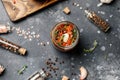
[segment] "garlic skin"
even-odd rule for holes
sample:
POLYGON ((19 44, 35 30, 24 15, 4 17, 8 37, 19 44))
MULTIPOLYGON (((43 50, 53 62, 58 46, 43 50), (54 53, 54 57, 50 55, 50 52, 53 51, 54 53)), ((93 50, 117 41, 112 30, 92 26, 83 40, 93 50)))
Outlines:
POLYGON ((112 2, 114 0, 100 0, 101 3, 105 3, 108 4, 112 2))
POLYGON ((80 80, 84 80, 87 76, 88 74, 86 69, 82 66, 81 68, 80 66, 80 74, 81 72, 80 76, 80 80))
POLYGON ((1 65, 0 66, 0 75, 4 72, 5 68, 1 65))
POLYGON ((62 80, 69 80, 69 77, 65 76, 63 76, 62 80))

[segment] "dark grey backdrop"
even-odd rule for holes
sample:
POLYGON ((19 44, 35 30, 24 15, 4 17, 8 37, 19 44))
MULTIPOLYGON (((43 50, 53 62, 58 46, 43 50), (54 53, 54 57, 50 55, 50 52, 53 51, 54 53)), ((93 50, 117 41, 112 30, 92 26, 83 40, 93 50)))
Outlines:
POLYGON ((60 69, 58 72, 57 70, 58 76, 50 79, 48 80, 61 80, 61 76, 64 75, 70 76, 71 80, 80 80, 78 79, 79 71, 79 66, 83 66, 88 70, 89 74, 87 78, 87 80, 120 80, 120 4, 120 0, 115 0, 112 4, 108 5, 104 5, 100 7, 96 7, 99 2, 98 0, 69 0, 67 1, 63 1, 48 7, 29 16, 29 17, 25 18, 18 22, 14 23, 10 21, 8 16, 0 0, 0 23, 5 24, 9 23, 13 26, 16 26, 16 28, 20 27, 23 30, 27 30, 29 27, 31 30, 31 32, 35 32, 41 36, 37 39, 33 37, 31 42, 29 39, 24 39, 24 37, 17 34, 16 35, 16 30, 9 34, 0 35, 0 36, 5 38, 24 47, 28 50, 28 55, 24 57, 10 52, 1 48, 0 49, 0 63, 4 65, 6 68, 4 75, 0 76, 0 80, 26 80, 33 72, 47 66, 44 64, 47 58, 52 58, 54 62, 55 56, 59 57, 59 60, 63 61, 64 59, 65 63, 61 65, 57 63, 57 67, 58 65, 60 69), (50 34, 49 34, 52 27, 57 23, 61 21, 66 21, 64 20, 70 21, 76 24, 78 27, 80 31, 80 42, 78 46, 75 50, 68 53, 63 53, 58 51, 53 48, 51 43, 50 40, 50 34), (84 12, 79 9, 79 6, 78 8, 74 6, 73 7, 73 2, 79 3, 81 7, 89 7, 89 9, 93 10, 99 14, 99 15, 110 23, 111 27, 112 28, 110 32, 105 34, 101 31, 94 25, 90 22, 87 19, 84 15, 84 12), (93 53, 86 53, 82 52, 82 49, 91 47, 94 40, 96 40, 99 44, 93 53), (18 75, 17 70, 19 70, 23 65, 27 65, 28 67, 24 73, 23 75, 18 75), (71 10, 71 14, 69 15, 65 15, 62 11, 67 5, 71 10), (46 44, 46 46, 44 46, 40 44, 41 42, 46 44), (76 75, 71 75, 71 73, 76 73, 76 75), (75 68, 71 67, 75 66, 75 68))

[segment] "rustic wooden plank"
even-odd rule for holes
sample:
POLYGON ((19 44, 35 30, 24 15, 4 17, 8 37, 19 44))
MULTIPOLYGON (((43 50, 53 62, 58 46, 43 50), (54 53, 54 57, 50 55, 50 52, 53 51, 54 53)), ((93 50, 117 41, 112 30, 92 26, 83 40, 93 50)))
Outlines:
POLYGON ((59 0, 46 0, 43 2, 42 0, 42 2, 39 0, 16 0, 16 3, 13 2, 13 0, 2 0, 2 1, 7 12, 11 20, 12 21, 16 21, 24 17, 26 17, 26 16, 35 12, 48 6, 49 5, 50 5, 58 1, 59 0))

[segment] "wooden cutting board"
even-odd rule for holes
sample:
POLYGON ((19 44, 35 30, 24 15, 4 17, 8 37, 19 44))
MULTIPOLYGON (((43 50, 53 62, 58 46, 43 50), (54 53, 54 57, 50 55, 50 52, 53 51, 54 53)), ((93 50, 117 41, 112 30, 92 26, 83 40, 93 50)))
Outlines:
POLYGON ((12 21, 16 21, 22 18, 27 16, 28 15, 33 13, 39 10, 45 8, 43 7, 47 7, 47 6, 52 4, 60 0, 46 0, 44 1, 40 0, 42 1, 38 0, 15 0, 17 2, 14 2, 14 0, 3 0, 2 1, 7 12, 9 16, 12 21))

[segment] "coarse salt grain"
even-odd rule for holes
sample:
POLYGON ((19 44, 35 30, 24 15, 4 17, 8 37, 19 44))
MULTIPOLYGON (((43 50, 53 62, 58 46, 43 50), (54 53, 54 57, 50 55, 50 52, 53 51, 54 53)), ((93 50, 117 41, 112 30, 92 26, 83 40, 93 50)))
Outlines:
POLYGON ((25 40, 26 39, 29 39, 29 41, 32 41, 33 37, 35 39, 36 38, 37 40, 40 36, 41 35, 37 34, 33 31, 31 32, 30 28, 27 28, 27 30, 24 30, 19 27, 17 28, 13 27, 16 29, 13 29, 17 31, 15 32, 19 35, 17 36, 23 36, 25 40))
POLYGON ((110 45, 109 43, 110 47, 112 46, 111 42, 110 45))
POLYGON ((47 45, 49 45, 49 42, 47 42, 47 45))
POLYGON ((43 45, 42 41, 40 44, 43 45))
POLYGON ((83 9, 81 6, 80 9, 83 9))
POLYGON ((105 46, 102 46, 101 49, 103 51, 107 50, 106 49, 105 46))
POLYGON ((24 39, 27 39, 27 36, 24 36, 24 39))
POLYGON ((77 4, 78 3, 74 3, 72 4, 76 6, 77 4))
POLYGON ((99 34, 102 32, 98 31, 96 32, 99 34))
POLYGON ((98 13, 105 15, 105 12, 103 11, 98 11, 98 13))
POLYGON ((106 19, 107 23, 109 20, 110 19, 106 19))
POLYGON ((80 5, 81 4, 77 4, 76 7, 79 7, 80 5))
POLYGON ((97 7, 99 7, 103 5, 103 3, 99 3, 98 5, 97 3, 97 7))
POLYGON ((32 41, 31 37, 29 40, 30 41, 32 41))
POLYGON ((37 36, 36 34, 36 38, 39 38, 40 37, 39 33, 37 36))
POLYGON ((112 14, 108 17, 112 18, 114 16, 112 14))
POLYGON ((36 34, 34 33, 36 32, 31 32, 32 35, 36 34))
POLYGON ((85 29, 80 29, 80 33, 82 33, 84 30, 85 29))

